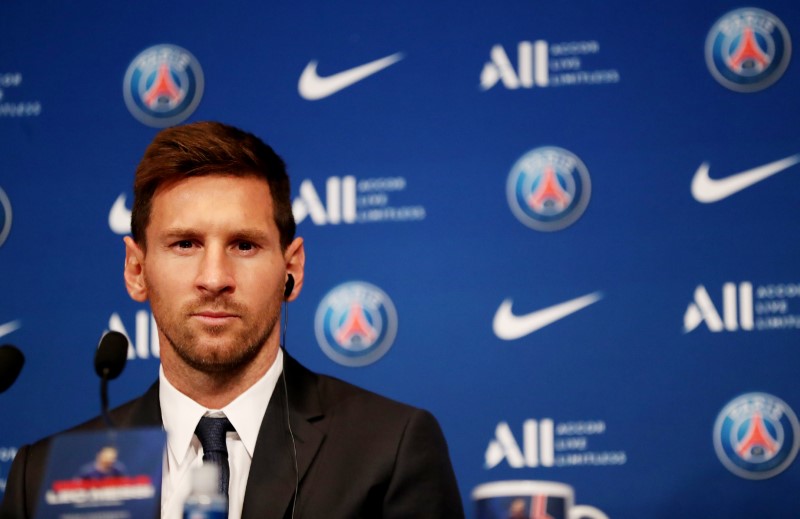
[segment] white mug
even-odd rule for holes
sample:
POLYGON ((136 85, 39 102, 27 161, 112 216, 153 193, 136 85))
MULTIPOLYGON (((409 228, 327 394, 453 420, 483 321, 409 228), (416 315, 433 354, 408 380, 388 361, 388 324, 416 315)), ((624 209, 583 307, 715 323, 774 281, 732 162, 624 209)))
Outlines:
POLYGON ((471 494, 477 509, 477 519, 537 519, 541 518, 564 519, 609 519, 607 515, 597 508, 584 505, 575 505, 574 489, 565 483, 546 481, 516 480, 514 481, 499 481, 478 485, 471 494))

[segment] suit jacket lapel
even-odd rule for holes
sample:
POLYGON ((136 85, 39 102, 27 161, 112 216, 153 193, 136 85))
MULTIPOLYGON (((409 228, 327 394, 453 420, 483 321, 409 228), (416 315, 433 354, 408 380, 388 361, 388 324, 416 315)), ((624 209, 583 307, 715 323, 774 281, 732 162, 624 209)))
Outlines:
POLYGON ((284 371, 276 386, 261 425, 253 457, 243 504, 242 519, 278 519, 284 517, 286 510, 290 507, 298 486, 315 456, 325 436, 323 415, 316 386, 316 376, 284 353, 284 371), (286 412, 288 407, 289 414, 288 422, 286 412))

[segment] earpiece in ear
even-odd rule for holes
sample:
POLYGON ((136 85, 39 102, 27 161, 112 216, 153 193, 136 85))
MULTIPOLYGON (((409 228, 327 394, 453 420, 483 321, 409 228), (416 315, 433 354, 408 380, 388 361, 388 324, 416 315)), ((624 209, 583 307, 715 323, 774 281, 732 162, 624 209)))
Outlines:
POLYGON ((288 276, 287 280, 285 284, 284 297, 284 299, 288 299, 291 295, 293 291, 295 283, 295 282, 294 278, 292 274, 288 274, 288 276))

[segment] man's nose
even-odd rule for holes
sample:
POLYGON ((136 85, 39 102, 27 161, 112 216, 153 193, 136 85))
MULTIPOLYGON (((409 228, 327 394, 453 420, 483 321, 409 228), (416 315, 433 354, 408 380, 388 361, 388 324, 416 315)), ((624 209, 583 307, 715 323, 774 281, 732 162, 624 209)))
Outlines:
POLYGON ((228 292, 232 292, 235 288, 235 280, 230 259, 222 247, 210 246, 206 248, 202 257, 196 282, 198 288, 204 291, 217 293, 228 292))

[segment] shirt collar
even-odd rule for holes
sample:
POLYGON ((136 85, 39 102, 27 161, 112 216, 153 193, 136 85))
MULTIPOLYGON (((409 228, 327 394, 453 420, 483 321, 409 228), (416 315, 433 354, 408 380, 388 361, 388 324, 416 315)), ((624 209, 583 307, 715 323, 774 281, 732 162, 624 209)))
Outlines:
POLYGON ((173 458, 180 464, 185 458, 193 438, 196 426, 202 416, 220 411, 228 418, 238 434, 248 453, 252 458, 259 430, 268 405, 282 371, 283 363, 283 352, 279 348, 276 359, 263 377, 221 410, 207 409, 179 391, 168 381, 161 366, 159 373, 159 397, 163 423, 167 436, 167 444, 173 458))

